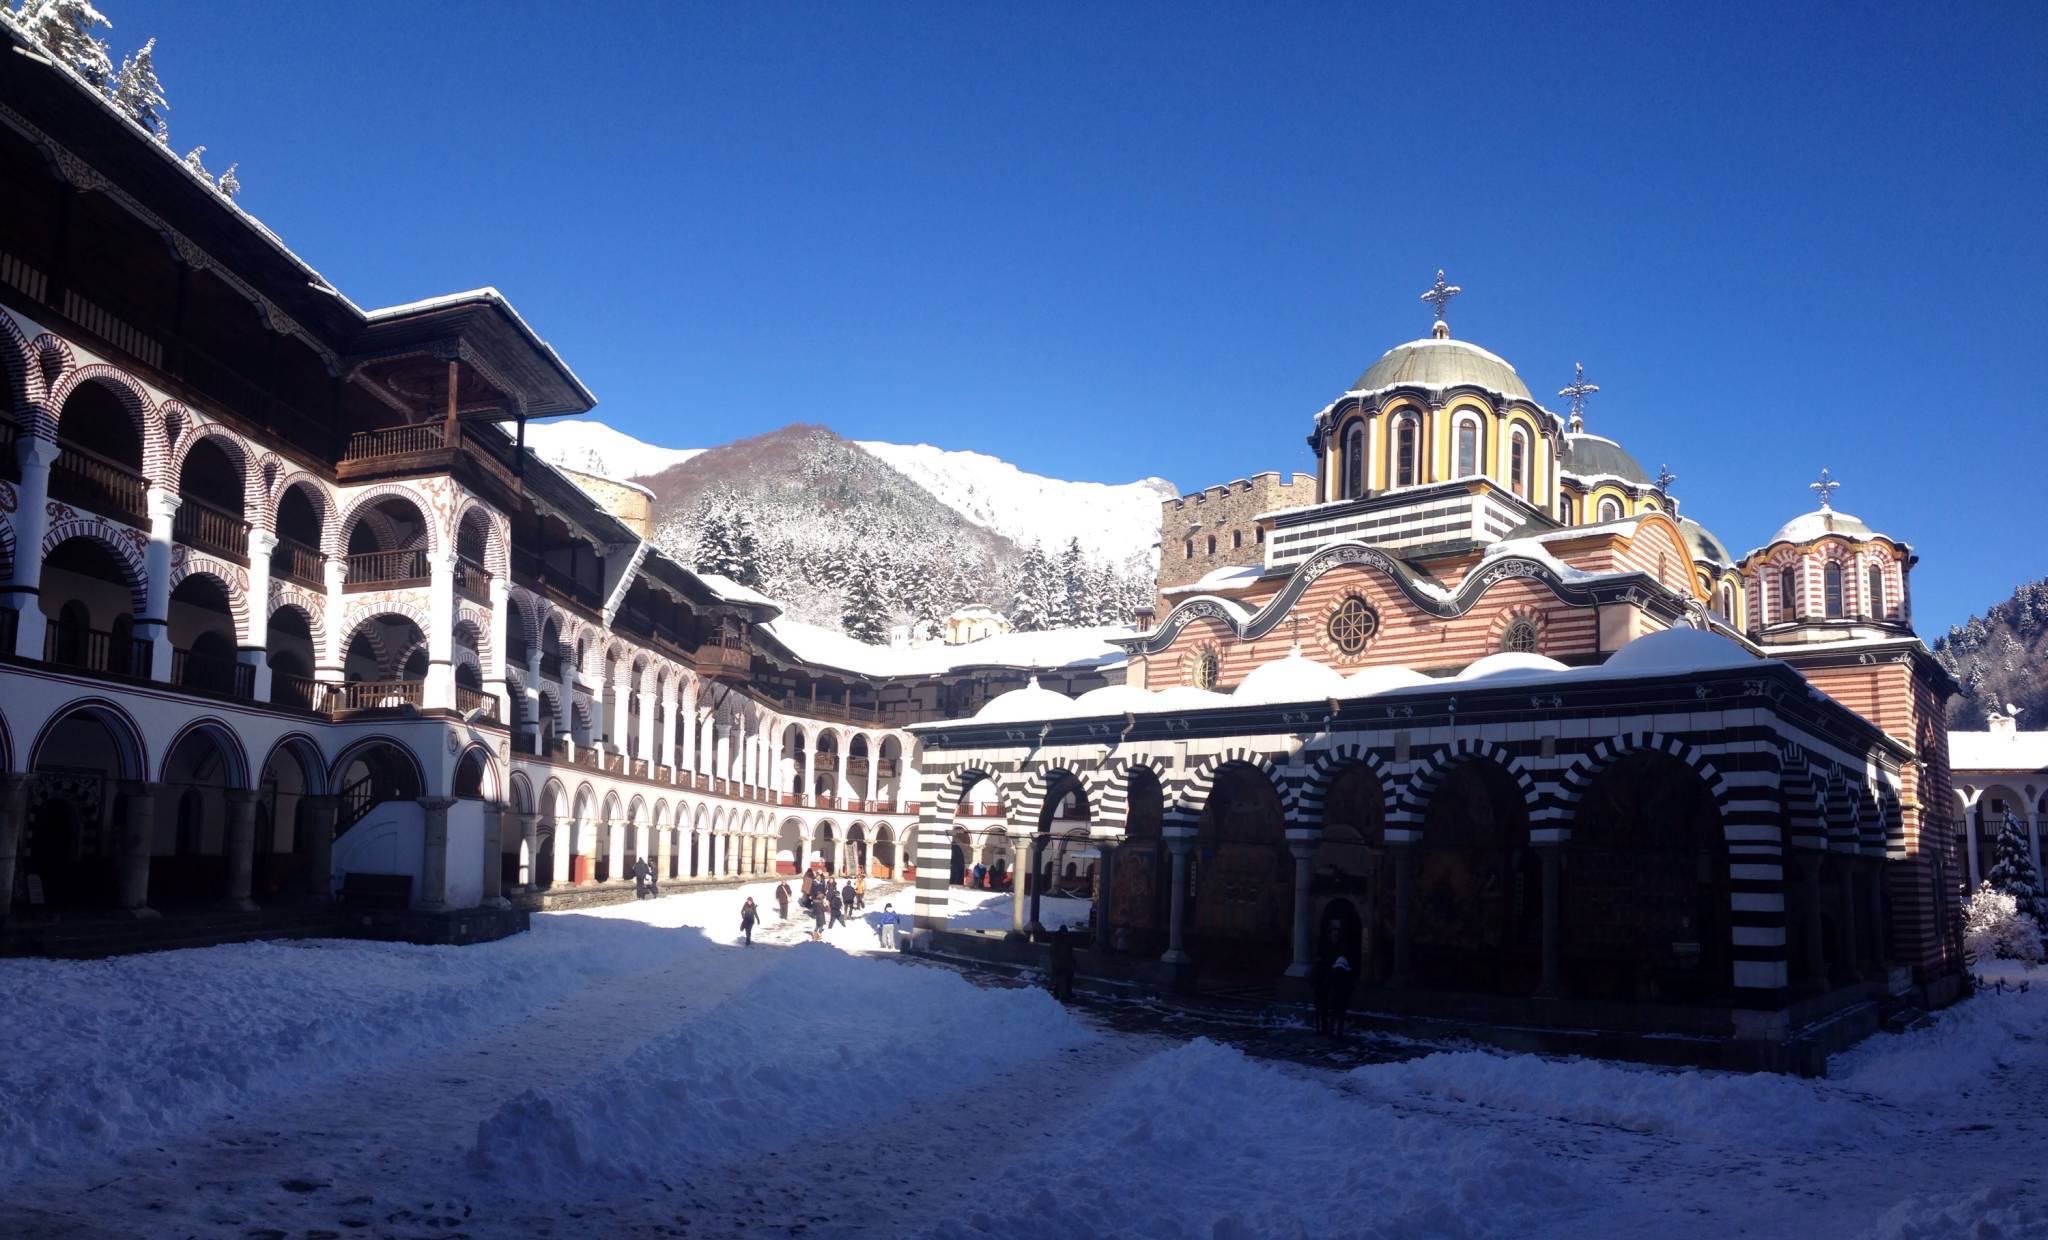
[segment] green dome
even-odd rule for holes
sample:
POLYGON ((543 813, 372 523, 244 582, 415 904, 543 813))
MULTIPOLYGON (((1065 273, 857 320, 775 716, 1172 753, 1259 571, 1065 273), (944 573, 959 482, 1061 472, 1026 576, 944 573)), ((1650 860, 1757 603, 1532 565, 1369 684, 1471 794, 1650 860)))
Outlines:
POLYGON ((1564 436, 1564 451, 1559 463, 1560 472, 1582 478, 1612 476, 1634 484, 1651 485, 1652 479, 1640 463, 1611 439, 1576 431, 1564 436))
POLYGON ((1733 567, 1735 562, 1725 545, 1714 535, 1698 522, 1688 517, 1681 516, 1678 520, 1679 526, 1696 560, 1705 560, 1724 567, 1733 567))
POLYGON ((1509 362, 1468 342, 1446 338, 1415 340, 1389 350, 1354 382, 1351 391, 1373 391, 1404 385, 1412 385, 1440 390, 1460 385, 1471 385, 1534 405, 1534 397, 1509 362))

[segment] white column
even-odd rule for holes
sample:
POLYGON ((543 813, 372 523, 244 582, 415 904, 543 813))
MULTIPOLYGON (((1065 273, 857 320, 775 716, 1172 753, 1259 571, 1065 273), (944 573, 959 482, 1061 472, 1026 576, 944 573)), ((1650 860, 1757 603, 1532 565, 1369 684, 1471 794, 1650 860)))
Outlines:
MULTIPOLYGON (((455 620, 454 555, 453 550, 444 549, 440 554, 431 556, 429 580, 428 670, 422 693, 422 706, 429 709, 453 709, 455 703, 453 667, 453 628, 455 620)), ((442 815, 445 832, 445 810, 442 815)))
POLYGON ((681 760, 678 753, 678 732, 679 718, 682 713, 682 705, 679 700, 672 698, 664 702, 662 732, 658 762, 677 768, 681 760))
POLYGON ((878 737, 868 736, 868 760, 865 801, 872 804, 877 798, 878 775, 880 746, 878 737))
POLYGON ((147 583, 147 615, 135 619, 134 634, 137 638, 150 639, 153 644, 151 679, 162 682, 170 680, 172 659, 167 617, 170 588, 169 577, 173 521, 182 501, 176 493, 162 488, 150 487, 147 492, 150 527, 150 537, 145 556, 147 583))
POLYGON ((1185 964, 1190 959, 1184 948, 1184 916, 1188 878, 1187 871, 1188 859, 1195 842, 1193 832, 1180 828, 1171 828, 1172 833, 1165 836, 1165 841, 1171 853, 1171 884, 1169 918, 1169 946, 1161 961, 1172 964, 1185 964))
POLYGON ((344 667, 349 634, 344 631, 345 607, 346 556, 336 555, 325 560, 324 571, 327 599, 324 648, 315 651, 315 679, 323 684, 341 684, 345 679, 344 667))
POLYGON ((492 576, 488 588, 491 612, 488 640, 490 648, 481 668, 484 692, 498 699, 499 719, 511 728, 516 713, 507 685, 510 582, 501 576, 492 576))
POLYGON ((247 602, 248 606, 247 631, 240 635, 239 661, 254 667, 253 698, 260 703, 270 701, 271 672, 267 659, 271 557, 277 544, 277 537, 273 532, 251 525, 247 539, 248 577, 247 602))
POLYGON ((630 680, 629 659, 621 658, 616 679, 609 688, 612 694, 611 724, 608 731, 613 750, 631 757, 630 696, 630 680))
MULTIPOLYGON (((814 806, 816 802, 815 793, 815 762, 817 747, 817 738, 813 733, 804 742, 801 756, 802 768, 802 784, 800 789, 799 804, 805 806, 814 806)), ((800 866, 804 858, 799 857, 800 866)))
MULTIPOLYGON (((591 678, 589 686, 591 728, 590 747, 601 755, 604 751, 603 746, 606 717, 605 712, 605 686, 601 675, 591 678)), ((582 674, 580 668, 577 674, 580 680, 582 674)))
MULTIPOLYGON (((18 505, 11 517, 17 539, 6 604, 19 612, 14 654, 24 657, 42 659, 47 619, 38 602, 42 561, 42 543, 48 527, 47 510, 49 472, 58 452, 55 443, 25 435, 15 443, 21 481, 17 488, 18 505)), ((11 886, 1 896, 11 896, 11 886)))
POLYGON ((537 751, 540 747, 538 741, 552 720, 542 720, 541 670, 540 666, 541 654, 538 648, 529 650, 526 668, 526 711, 533 730, 533 740, 528 744, 537 751))
POLYGON ((677 711, 681 732, 679 762, 682 770, 693 774, 698 771, 697 731, 695 713, 696 706, 694 686, 686 686, 679 696, 677 711))
POLYGON ((1295 978, 1307 978, 1311 972, 1309 911, 1313 861, 1318 843, 1305 832, 1298 839, 1295 832, 1289 832, 1289 846, 1294 862, 1292 946, 1292 961, 1284 975, 1295 978))
POLYGON ((654 718, 658 691, 651 685, 642 690, 640 705, 640 746, 634 756, 658 764, 666 759, 662 757, 661 738, 656 733, 654 718))

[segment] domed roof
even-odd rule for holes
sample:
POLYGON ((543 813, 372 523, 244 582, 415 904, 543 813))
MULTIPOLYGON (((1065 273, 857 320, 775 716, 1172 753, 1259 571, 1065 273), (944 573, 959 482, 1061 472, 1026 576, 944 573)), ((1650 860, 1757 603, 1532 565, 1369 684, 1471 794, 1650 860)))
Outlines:
POLYGON ((1736 563, 1723 542, 1698 522, 1688 517, 1680 516, 1678 523, 1695 559, 1709 561, 1720 566, 1731 567, 1736 563))
POLYGON ((1167 712, 1206 709, 1228 704, 1231 699, 1227 695, 1189 685, 1176 685, 1159 690, 1152 694, 1151 710, 1158 712, 1167 712))
POLYGON ((1339 695, 1344 687, 1344 676, 1334 669, 1308 659, 1297 650, 1284 658, 1258 667, 1241 682, 1230 696, 1234 704, 1272 704, 1314 701, 1339 695))
POLYGON ((1637 484, 1650 485, 1652 480, 1647 471, 1626 451, 1611 439, 1575 431, 1564 436, 1564 450, 1559 465, 1561 472, 1582 477, 1609 475, 1637 484))
POLYGON ((1027 686, 1006 692, 991 699, 973 716, 976 722, 1020 722, 1046 720, 1069 717, 1074 713, 1075 702, 1063 694, 1040 687, 1034 675, 1027 686))
POLYGON ((1352 391, 1372 391, 1405 384, 1442 389, 1467 383, 1535 404, 1530 391, 1509 362, 1466 341, 1444 338, 1415 340, 1389 350, 1353 383, 1352 391))
POLYGON ((1462 681, 1529 675, 1547 676, 1552 673, 1566 670, 1566 665, 1554 659, 1531 652, 1504 651, 1488 655, 1475 661, 1457 673, 1455 679, 1462 681))
POLYGON ((1090 690, 1074 700, 1073 712, 1077 717, 1095 715, 1146 711, 1153 705, 1153 695, 1146 690, 1129 684, 1111 684, 1090 690))
POLYGON ((1678 627, 1643 635, 1625 644, 1608 659, 1602 668, 1616 672, 1627 671, 1646 675, 1670 672, 1746 666, 1756 663, 1756 657, 1730 638, 1707 630, 1678 627))
POLYGON ((1338 696, 1347 697, 1359 697, 1430 682, 1432 677, 1402 665, 1383 665, 1364 668, 1346 677, 1343 690, 1338 696))
POLYGON ((1780 528, 1765 545, 1780 542, 1804 543, 1827 535, 1839 536, 1852 541, 1866 541, 1880 536, 1857 517, 1831 508, 1822 508, 1795 518, 1780 528))

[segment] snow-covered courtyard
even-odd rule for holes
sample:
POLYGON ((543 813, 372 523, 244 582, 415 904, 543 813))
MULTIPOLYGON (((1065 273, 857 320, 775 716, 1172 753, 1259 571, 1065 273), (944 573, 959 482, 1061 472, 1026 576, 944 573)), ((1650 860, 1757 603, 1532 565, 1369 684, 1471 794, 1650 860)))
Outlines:
MULTIPOLYGON (((2048 1234, 2040 1152, 2048 1133, 2048 989, 1981 994, 1916 1033, 1878 1036, 1837 1062, 1830 1081, 1727 1075, 1418 1047, 1411 1058, 1338 1070, 1148 1028, 1142 1011, 1060 1007, 1044 993, 880 953, 869 923, 833 929, 821 945, 776 916, 767 883, 749 889, 769 916, 753 947, 738 944, 738 891, 708 891, 536 920, 532 933, 480 947, 438 948, 331 941, 235 946, 88 962, 0 961, 0 1236, 862 1235, 895 1236, 2012 1236, 2048 1234)), ((960 913, 999 926, 1008 897, 960 894, 960 913)), ((878 886, 865 916, 908 899, 878 886)))

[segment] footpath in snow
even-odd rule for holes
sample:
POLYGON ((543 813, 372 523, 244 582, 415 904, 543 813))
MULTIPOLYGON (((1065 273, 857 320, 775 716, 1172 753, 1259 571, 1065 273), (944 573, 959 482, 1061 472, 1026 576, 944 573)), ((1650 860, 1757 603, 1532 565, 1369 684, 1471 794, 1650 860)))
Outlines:
MULTIPOLYGON (((809 921, 780 923, 763 884, 537 918, 532 934, 468 949, 332 942, 235 946, 95 962, 0 961, 0 1235, 689 1235, 1146 1237, 1732 1235, 1928 1237, 2048 1235, 2048 1191, 2037 1168, 2048 1119, 2048 988, 1979 996, 1910 1035, 1880 1035, 1838 1060, 1830 1081, 1679 1071, 1454 1049, 1340 1072, 1248 1057, 1230 1045, 1145 1032, 1029 988, 993 987, 944 967, 880 955, 871 919, 902 890, 872 889, 864 920, 808 942, 809 921), (768 915, 753 947, 739 945, 738 904, 750 892, 768 915)), ((1007 898, 958 892, 963 920, 1005 925, 1007 898)))

